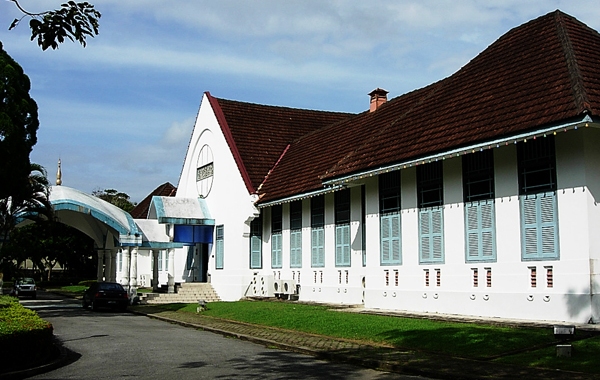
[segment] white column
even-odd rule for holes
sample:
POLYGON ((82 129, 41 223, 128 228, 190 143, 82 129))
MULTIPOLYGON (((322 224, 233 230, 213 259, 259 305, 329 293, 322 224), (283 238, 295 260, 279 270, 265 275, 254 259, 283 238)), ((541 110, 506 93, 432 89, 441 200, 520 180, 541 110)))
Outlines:
POLYGON ((117 264, 117 256, 118 250, 117 248, 113 248, 110 252, 110 259, 112 263, 112 267, 110 273, 110 282, 116 282, 117 264))
POLYGON ((105 280, 108 282, 113 282, 112 278, 111 280, 112 269, 114 265, 112 258, 112 253, 111 255, 112 250, 104 250, 105 264, 105 280))
POLYGON ((104 251, 102 250, 98 250, 97 253, 98 257, 97 272, 97 281, 101 283, 104 279, 104 251))
POLYGON ((129 247, 122 247, 122 273, 121 284, 126 287, 128 288, 129 284, 129 260, 130 254, 129 247))
POLYGON ((169 262, 168 273, 168 293, 173 293, 175 292, 174 275, 174 250, 175 249, 171 248, 168 251, 168 258, 169 262))
POLYGON ((152 278, 153 290, 155 292, 158 290, 159 280, 158 262, 159 250, 156 249, 151 251, 152 252, 153 268, 153 274, 152 278))
POLYGON ((131 289, 130 293, 133 295, 136 294, 138 285, 137 278, 138 274, 137 273, 138 248, 137 246, 133 246, 131 252, 131 260, 130 279, 131 289))

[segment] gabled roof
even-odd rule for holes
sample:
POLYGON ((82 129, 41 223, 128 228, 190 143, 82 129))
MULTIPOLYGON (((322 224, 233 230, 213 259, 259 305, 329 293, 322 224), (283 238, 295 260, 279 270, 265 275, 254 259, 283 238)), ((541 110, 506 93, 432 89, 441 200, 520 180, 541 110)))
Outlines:
POLYGON ((256 193, 268 174, 277 163, 289 144, 296 139, 310 132, 341 120, 348 118, 354 114, 299 109, 255 104, 216 98, 206 91, 207 96, 244 180, 249 193, 256 193))
POLYGON ((135 219, 147 219, 149 210, 153 195, 154 196, 160 196, 164 197, 171 196, 175 196, 177 188, 170 183, 171 182, 166 182, 155 189, 147 196, 140 202, 139 202, 129 214, 135 219))
POLYGON ((357 173, 388 164, 421 157, 507 136, 511 136, 587 115, 596 117, 600 115, 600 34, 574 18, 559 11, 555 11, 509 31, 452 76, 426 87, 391 100, 372 113, 366 112, 304 135, 292 143, 261 189, 259 203, 280 199, 322 188, 324 181, 352 173, 357 173))

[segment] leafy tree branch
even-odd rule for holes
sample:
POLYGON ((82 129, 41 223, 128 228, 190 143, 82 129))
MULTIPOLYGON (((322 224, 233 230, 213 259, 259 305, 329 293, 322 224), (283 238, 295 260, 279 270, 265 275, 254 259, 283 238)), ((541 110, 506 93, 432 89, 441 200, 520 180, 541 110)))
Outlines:
POLYGON ((84 48, 86 45, 86 38, 98 35, 99 21, 101 13, 95 9, 93 5, 87 2, 78 2, 70 1, 62 4, 60 9, 36 13, 25 10, 17 0, 8 0, 15 4, 15 5, 23 15, 20 19, 14 19, 9 28, 10 31, 17 26, 23 18, 30 18, 29 24, 31 29, 31 40, 37 39, 38 45, 44 50, 50 48, 55 49, 68 38, 72 41, 78 41, 84 48))

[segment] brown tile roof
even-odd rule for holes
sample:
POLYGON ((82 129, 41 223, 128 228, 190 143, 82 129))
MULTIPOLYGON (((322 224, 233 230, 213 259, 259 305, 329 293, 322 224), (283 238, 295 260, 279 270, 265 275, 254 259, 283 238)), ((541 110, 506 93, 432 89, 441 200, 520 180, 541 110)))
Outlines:
POLYGON ((207 96, 246 184, 249 193, 256 193, 268 174, 274 167, 291 142, 303 135, 343 119, 353 116, 353 114, 299 109, 255 104, 216 98, 212 96, 207 91, 207 96))
POLYGON ((366 112, 304 135, 292 143, 259 192, 261 202, 275 200, 321 188, 323 180, 329 179, 468 145, 537 129, 587 114, 595 116, 600 115, 600 34, 574 18, 559 11, 555 11, 509 31, 452 76, 426 87, 390 100, 374 113, 366 112))
POLYGON ((170 183, 168 182, 159 186, 140 202, 136 206, 129 214, 135 219, 146 219, 147 217, 151 202, 153 196, 175 196, 177 188, 170 183))

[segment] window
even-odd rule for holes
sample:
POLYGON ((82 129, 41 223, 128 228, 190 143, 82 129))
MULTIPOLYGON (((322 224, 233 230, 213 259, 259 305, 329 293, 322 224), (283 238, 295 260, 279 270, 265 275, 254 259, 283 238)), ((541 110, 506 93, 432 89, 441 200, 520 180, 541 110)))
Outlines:
POLYGON ((224 225, 219 225, 221 226, 216 226, 215 253, 215 265, 216 269, 224 269, 224 225))
POLYGON ((300 268, 302 265, 302 201, 295 201, 290 204, 290 267, 295 268, 300 268))
POLYGON ((322 195, 312 198, 311 199, 311 263, 312 267, 325 267, 324 248, 324 216, 325 211, 324 202, 324 196, 322 195))
POLYGON ((345 189, 335 193, 335 220, 336 229, 335 231, 336 243, 335 266, 351 266, 350 243, 350 189, 345 189))
POLYGON ((250 225, 250 269, 258 269, 262 268, 262 218, 258 217, 253 220, 250 225))
POLYGON ((282 205, 274 205, 271 210, 271 268, 282 268, 282 205))
POLYGON ((538 193, 555 191, 557 187, 556 178, 555 149, 554 135, 543 138, 538 138, 517 144, 517 148, 519 171, 519 191, 520 195, 534 194, 538 193))
POLYGON ((488 262, 496 260, 495 223, 495 211, 494 166, 492 149, 469 154, 462 157, 463 184, 463 198, 465 205, 465 220, 466 262, 488 262))
POLYGON ((443 169, 442 162, 438 161, 419 166, 417 168, 417 185, 419 216, 419 259, 421 264, 432 263, 444 263, 443 240, 443 169))
POLYGON ((400 196, 400 171, 393 172, 379 175, 380 224, 381 241, 380 256, 380 261, 381 265, 397 265, 401 264, 401 229, 400 196))
POLYGON ((556 190, 557 186, 556 179, 555 148, 553 135, 545 138, 540 138, 517 144, 519 172, 519 181, 521 220, 521 236, 522 260, 555 260, 559 258, 558 228, 558 218, 556 190))

